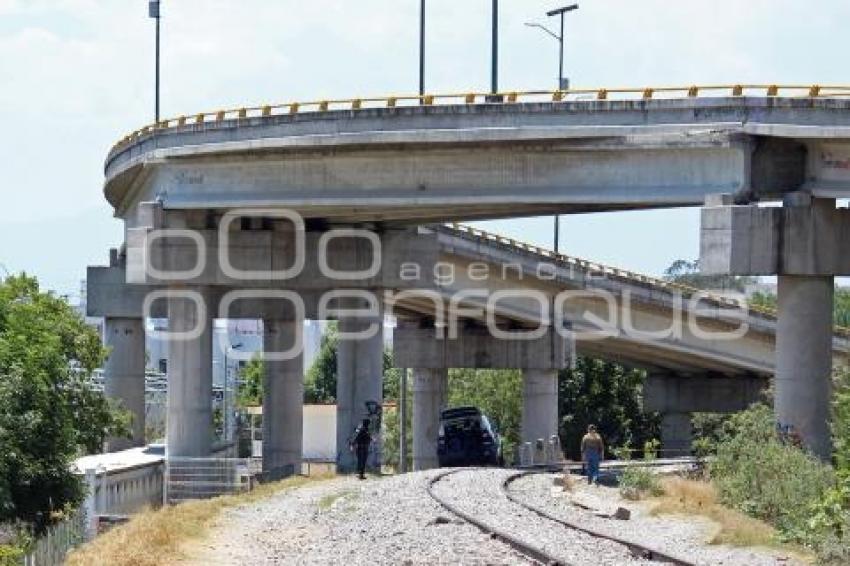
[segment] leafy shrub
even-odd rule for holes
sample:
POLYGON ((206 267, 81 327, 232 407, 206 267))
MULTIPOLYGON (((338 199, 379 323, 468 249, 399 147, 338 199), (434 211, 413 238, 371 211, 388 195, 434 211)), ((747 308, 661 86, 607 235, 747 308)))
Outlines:
POLYGON ((722 503, 775 526, 784 539, 814 546, 809 526, 812 510, 835 485, 834 471, 813 456, 797 448, 783 443, 776 433, 772 411, 765 405, 755 405, 751 409, 733 416, 725 425, 722 439, 717 446, 716 460, 710 466, 711 477, 718 491, 722 503))
POLYGON ((660 441, 657 439, 652 439, 646 441, 643 446, 643 452, 644 460, 653 460, 657 459, 659 450, 661 445, 660 441))
POLYGON ((24 555, 24 550, 17 546, 5 545, 0 545, 0 566, 19 566, 24 555))
POLYGON ((663 494, 663 490, 657 476, 650 469, 639 467, 630 467, 625 469, 619 479, 619 485, 620 493, 625 499, 634 500, 638 500, 650 496, 656 497, 663 494))
MULTIPOLYGON (((638 500, 650 496, 657 497, 663 493, 660 481, 652 471, 645 467, 631 466, 624 469, 618 480, 620 493, 623 498, 631 500, 638 500)), ((644 461, 650 461, 656 459, 657 451, 660 444, 656 439, 645 441, 643 448, 644 461)), ((615 455, 619 460, 630 461, 632 450, 628 444, 622 447, 613 449, 615 455)))

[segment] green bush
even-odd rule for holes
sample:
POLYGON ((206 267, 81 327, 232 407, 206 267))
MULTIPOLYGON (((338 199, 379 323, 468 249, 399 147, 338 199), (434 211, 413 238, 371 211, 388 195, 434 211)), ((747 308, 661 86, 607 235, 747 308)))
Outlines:
POLYGON ((20 547, 8 545, 0 545, 0 566, 19 566, 24 555, 24 551, 20 547))
MULTIPOLYGON (((650 496, 659 496, 663 494, 663 490, 657 476, 649 468, 632 466, 624 469, 618 480, 619 490, 622 497, 631 500, 638 500, 650 496)), ((643 448, 643 459, 648 462, 656 459, 660 441, 653 439, 645 442, 643 448)), ((632 449, 628 443, 622 447, 611 449, 616 458, 623 461, 628 461, 632 459, 632 449)))
POLYGON ((813 456, 793 446, 784 444, 776 432, 772 410, 765 405, 757 405, 748 410, 733 416, 726 424, 720 441, 717 446, 716 459, 710 464, 710 475, 719 493, 721 502, 775 526, 785 540, 816 546, 816 542, 812 539, 810 525, 813 510, 835 484, 835 475, 832 469, 813 456))
POLYGON ((620 493, 625 499, 636 500, 641 499, 647 496, 659 496, 664 493, 657 476, 650 470, 646 468, 634 467, 630 467, 625 469, 619 479, 619 485, 620 493))

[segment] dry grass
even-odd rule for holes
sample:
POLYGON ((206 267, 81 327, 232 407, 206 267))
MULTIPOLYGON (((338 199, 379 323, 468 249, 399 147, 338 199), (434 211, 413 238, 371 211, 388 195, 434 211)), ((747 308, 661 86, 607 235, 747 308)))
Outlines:
POLYGON ((298 476, 281 481, 262 485, 247 493, 185 503, 156 510, 147 510, 134 516, 127 524, 116 527, 73 552, 66 561, 67 566, 161 566, 173 563, 181 557, 180 549, 183 544, 193 539, 201 538, 223 510, 228 508, 259 501, 286 490, 293 489, 312 482, 330 479, 332 475, 307 477, 298 476))
POLYGON ((573 492, 575 489, 577 480, 575 478, 570 472, 565 472, 562 477, 560 484, 565 492, 573 492))
POLYGON ((809 563, 812 557, 805 551, 797 547, 780 543, 776 537, 776 531, 770 525, 724 506, 719 503, 716 490, 710 483, 675 477, 662 479, 664 495, 651 499, 651 514, 679 514, 704 516, 719 525, 708 543, 713 544, 725 544, 750 547, 755 546, 769 547, 793 554, 799 559, 809 563))

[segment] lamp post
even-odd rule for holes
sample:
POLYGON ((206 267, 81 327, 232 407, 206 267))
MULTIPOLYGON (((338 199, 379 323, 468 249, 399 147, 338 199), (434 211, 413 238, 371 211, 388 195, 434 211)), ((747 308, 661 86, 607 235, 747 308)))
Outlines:
POLYGON ((492 57, 491 76, 491 94, 495 96, 498 92, 498 0, 492 0, 492 49, 491 53, 492 57))
POLYGON ((160 4, 160 0, 149 0, 149 17, 156 20, 155 29, 156 29, 155 64, 155 124, 159 125, 160 119, 160 23, 161 17, 160 4))
POLYGON ((559 89, 564 90, 569 87, 568 83, 565 85, 565 79, 563 75, 564 57, 564 21, 566 13, 575 10, 579 8, 578 4, 574 4, 547 12, 548 17, 560 16, 559 52, 559 89))
POLYGON ((425 74, 424 76, 425 68, 425 0, 420 0, 420 41, 419 50, 420 48, 419 57, 419 95, 424 97, 425 91, 425 74))
MULTIPOLYGON (((564 76, 564 18, 566 13, 578 9, 578 4, 574 4, 546 12, 548 17, 560 16, 560 33, 557 34, 541 24, 533 22, 525 23, 526 26, 539 28, 557 40, 559 45, 558 90, 565 90, 569 88, 569 82, 564 76)), ((560 220, 559 215, 554 215, 554 249, 555 253, 559 253, 559 243, 560 239, 559 232, 559 228, 560 220)))
POLYGON ((225 441, 229 440, 230 432, 230 418, 228 408, 228 393, 229 371, 228 352, 231 351, 241 349, 243 346, 242 342, 228 347, 224 352, 224 381, 222 405, 223 421, 223 435, 225 441))

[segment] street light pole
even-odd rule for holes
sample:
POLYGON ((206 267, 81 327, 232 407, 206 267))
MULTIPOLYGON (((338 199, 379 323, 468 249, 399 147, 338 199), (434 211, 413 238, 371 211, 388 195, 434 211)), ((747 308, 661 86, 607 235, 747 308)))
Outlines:
POLYGON ((419 92, 420 96, 424 96, 425 92, 425 25, 425 0, 420 0, 420 39, 419 74, 419 92))
MULTIPOLYGON (((560 16, 560 33, 557 34, 541 24, 537 23, 525 23, 526 26, 539 28, 558 41, 559 50, 558 90, 567 90, 569 86, 564 76, 564 49, 565 27, 565 13, 578 9, 578 4, 573 4, 568 6, 547 12, 547 16, 551 17, 556 16, 560 16)), ((560 219, 559 215, 554 215, 554 250, 556 254, 559 253, 560 231, 560 219)))
POLYGON ((229 440, 230 432, 230 420, 228 408, 228 399, 229 365, 228 352, 242 348, 243 344, 239 343, 226 348, 224 352, 224 381, 222 405, 223 419, 223 434, 225 442, 229 440))
POLYGON ((564 90, 564 19, 564 12, 561 12, 560 17, 559 49, 559 73, 558 90, 564 90))
POLYGON ((160 119, 160 23, 161 17, 160 4, 160 0, 149 0, 149 17, 155 19, 156 38, 155 53, 155 124, 159 125, 160 119))
POLYGON ((498 92, 498 0, 492 0, 492 56, 491 79, 491 94, 496 95, 498 92))
POLYGON ((542 26, 539 26, 553 36, 559 41, 559 76, 558 90, 566 90, 567 85, 565 85, 564 76, 564 48, 565 26, 565 13, 579 9, 578 4, 574 4, 547 12, 548 17, 560 16, 560 34, 556 35, 551 32, 542 26))

